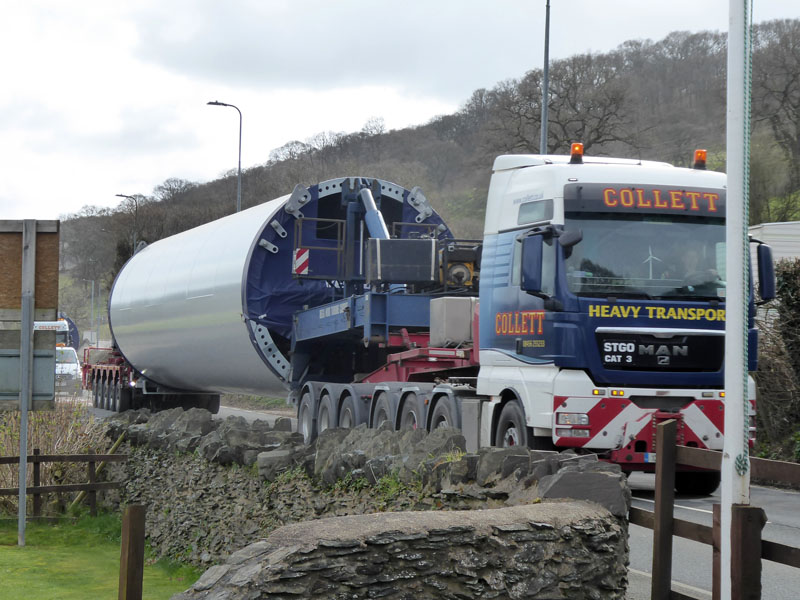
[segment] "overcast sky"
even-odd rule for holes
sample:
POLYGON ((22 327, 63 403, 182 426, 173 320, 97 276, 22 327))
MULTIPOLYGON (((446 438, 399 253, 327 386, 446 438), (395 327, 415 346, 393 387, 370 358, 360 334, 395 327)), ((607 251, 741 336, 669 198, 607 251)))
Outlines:
MULTIPOLYGON (((233 108, 206 106, 210 99, 237 105, 243 113, 242 165, 246 168, 267 162, 270 151, 291 140, 304 140, 321 131, 357 132, 370 117, 382 117, 390 130, 421 124, 435 116, 456 111, 474 90, 543 66, 545 0, 256 0, 74 0, 10 0, 1 5, 0 40, 0 219, 54 219, 87 205, 117 206, 116 194, 148 194, 170 176, 205 183, 236 167, 238 152, 238 115, 233 108)), ((551 58, 611 50, 628 39, 660 39, 675 30, 727 30, 729 0, 551 0, 551 58)), ((800 17, 799 0, 755 0, 754 21, 800 17)))

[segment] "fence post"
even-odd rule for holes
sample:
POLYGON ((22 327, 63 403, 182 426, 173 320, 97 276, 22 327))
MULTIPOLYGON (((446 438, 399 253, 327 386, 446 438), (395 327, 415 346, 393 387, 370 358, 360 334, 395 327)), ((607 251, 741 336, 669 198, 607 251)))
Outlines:
POLYGON ((142 600, 142 588, 144 558, 145 526, 145 507, 141 505, 129 505, 126 509, 123 517, 121 543, 121 553, 118 600, 142 600))
MULTIPOLYGON (((97 492, 94 490, 89 490, 89 497, 90 515, 93 517, 97 516, 97 492)), ((95 462, 91 459, 87 464, 87 475, 89 484, 94 484, 96 480, 95 462)), ((89 450, 88 454, 95 455, 95 450, 89 450)))
MULTIPOLYGON (((41 494, 34 492, 33 497, 33 517, 41 517, 41 505, 42 503, 41 494)), ((33 464, 33 486, 38 488, 41 484, 40 469, 40 463, 34 459, 33 464)), ((41 453, 37 447, 33 451, 33 456, 37 456, 41 453)))
POLYGON ((673 524, 677 422, 673 419, 660 423, 657 427, 656 452, 656 473, 655 496, 651 596, 651 600, 669 600, 671 596, 671 580, 673 524))
POLYGON ((761 594, 761 532, 767 520, 765 513, 762 508, 748 505, 734 504, 732 508, 731 519, 731 580, 732 600, 760 600, 761 594))

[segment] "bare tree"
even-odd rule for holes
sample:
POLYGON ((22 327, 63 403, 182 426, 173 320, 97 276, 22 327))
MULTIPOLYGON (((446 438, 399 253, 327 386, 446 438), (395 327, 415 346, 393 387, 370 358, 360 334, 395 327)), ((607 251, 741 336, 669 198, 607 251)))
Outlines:
POLYGON ((627 104, 628 86, 621 69, 622 65, 617 54, 600 55, 584 54, 555 62, 551 71, 548 149, 552 152, 567 152, 571 142, 582 142, 587 153, 593 147, 614 142, 627 141, 626 127, 628 123, 627 104))
POLYGON ((778 145, 782 150, 789 169, 789 192, 800 191, 800 20, 786 20, 773 21, 759 25, 755 30, 754 43, 753 92, 756 109, 754 113, 755 120, 769 126, 778 145))

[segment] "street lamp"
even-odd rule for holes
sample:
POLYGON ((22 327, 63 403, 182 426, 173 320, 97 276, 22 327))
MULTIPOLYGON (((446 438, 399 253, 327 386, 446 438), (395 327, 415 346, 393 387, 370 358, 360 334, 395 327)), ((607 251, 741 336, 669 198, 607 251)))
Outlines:
POLYGON ((134 196, 122 194, 116 194, 117 197, 125 198, 131 200, 134 204, 134 218, 133 241, 133 245, 132 254, 135 254, 136 251, 138 219, 138 198, 134 196))
POLYGON ((238 163, 237 186, 237 197, 236 212, 241 211, 241 150, 242 128, 242 113, 237 106, 217 101, 208 101, 207 105, 230 107, 236 109, 239 114, 239 152, 238 163))
POLYGON ((540 134, 540 155, 547 155, 548 123, 549 83, 549 41, 550 19, 550 0, 546 0, 546 15, 545 34, 544 57, 542 97, 541 121, 540 134))
POLYGON ((94 342, 97 346, 99 336, 98 329, 95 324, 95 280, 82 279, 83 281, 90 282, 91 284, 91 324, 95 329, 95 340, 94 342))

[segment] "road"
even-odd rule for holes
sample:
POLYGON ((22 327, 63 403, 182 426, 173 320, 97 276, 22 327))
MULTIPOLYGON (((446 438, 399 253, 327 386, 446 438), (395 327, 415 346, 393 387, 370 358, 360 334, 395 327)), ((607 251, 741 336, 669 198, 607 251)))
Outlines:
MULTIPOLYGON (((763 507, 769 520, 762 533, 763 539, 800 547, 800 493, 796 492, 754 485, 751 489, 751 505, 763 507)), ((702 598, 711 598, 712 551, 710 546, 676 537, 673 540, 673 589, 702 598)), ((650 574, 652 567, 652 531, 635 525, 630 525, 630 550, 631 554, 629 600, 650 599, 650 574)), ((762 561, 762 599, 767 600, 796 600, 800 595, 800 570, 768 561, 762 561)), ((675 504, 675 518, 710 525, 712 521, 712 504, 720 502, 719 491, 709 497, 676 496, 675 504)), ((633 494, 633 506, 648 510, 654 510, 654 476, 635 473, 629 479, 633 494)))
MULTIPOLYGON (((218 414, 213 417, 216 419, 224 419, 229 416, 239 416, 243 417, 249 422, 259 419, 264 420, 273 425, 276 419, 282 416, 292 416, 294 412, 282 411, 268 412, 234 408, 225 406, 221 406, 218 414)), ((89 406, 89 410, 94 416, 101 419, 109 417, 116 414, 110 411, 89 406)), ((296 419, 292 417, 293 430, 296 431, 296 419)), ((89 397, 84 397, 84 402, 90 403, 89 397)))

